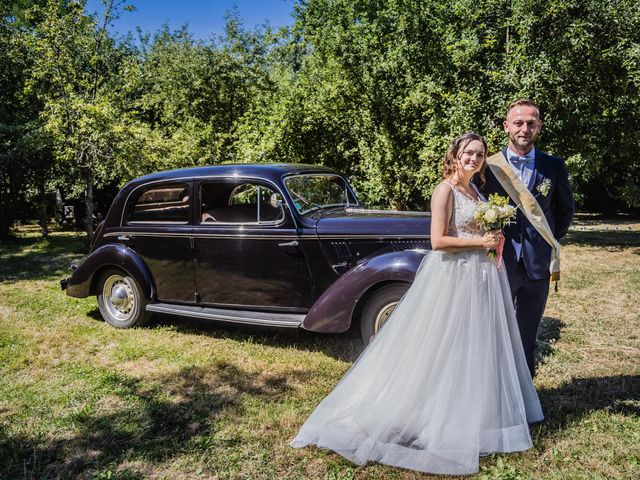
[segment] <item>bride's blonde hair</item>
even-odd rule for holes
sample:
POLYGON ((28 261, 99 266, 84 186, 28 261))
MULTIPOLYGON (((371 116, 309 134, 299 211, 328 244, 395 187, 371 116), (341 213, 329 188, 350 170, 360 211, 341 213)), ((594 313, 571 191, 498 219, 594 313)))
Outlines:
POLYGON ((484 173, 486 166, 487 145, 485 139, 475 132, 466 132, 453 139, 446 152, 443 162, 443 171, 442 176, 443 180, 450 179, 458 170, 458 166, 457 161, 468 144, 472 141, 476 140, 482 142, 485 152, 485 159, 478 173, 481 185, 485 184, 485 178, 484 173))

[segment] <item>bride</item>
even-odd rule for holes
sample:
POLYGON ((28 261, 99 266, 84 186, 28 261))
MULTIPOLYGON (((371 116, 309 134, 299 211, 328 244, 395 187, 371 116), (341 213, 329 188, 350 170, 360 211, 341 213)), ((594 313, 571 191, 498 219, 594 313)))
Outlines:
POLYGON ((543 420, 542 410, 524 356, 506 275, 487 254, 487 250, 497 245, 500 231, 483 232, 473 217, 478 202, 484 200, 470 179, 477 174, 482 177, 486 162, 486 141, 476 133, 465 133, 452 141, 444 158, 443 182, 436 187, 432 199, 431 243, 434 251, 425 257, 411 286, 383 327, 334 389, 318 406, 290 444, 297 449, 311 444, 333 450, 360 466, 370 461, 431 473, 459 475, 476 473, 479 467, 479 456, 497 452, 522 451, 533 446, 527 424, 543 420))

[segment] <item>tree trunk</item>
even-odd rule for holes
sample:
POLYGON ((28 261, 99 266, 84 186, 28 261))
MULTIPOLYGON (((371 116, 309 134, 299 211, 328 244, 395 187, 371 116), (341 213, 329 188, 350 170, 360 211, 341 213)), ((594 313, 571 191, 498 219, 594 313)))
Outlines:
POLYGON ((10 236, 10 228, 12 225, 12 221, 9 219, 9 215, 2 211, 2 208, 0 208, 0 241, 7 240, 10 236))
POLYGON ((85 167, 83 171, 83 176, 85 180, 85 230, 87 234, 86 245, 89 249, 93 239, 93 176, 90 168, 85 167))
POLYGON ((8 199, 10 198, 10 194, 5 195, 5 185, 0 183, 0 241, 7 240, 10 236, 10 229, 13 223, 13 216, 12 211, 7 204, 8 199))
POLYGON ((48 238, 49 231, 48 228, 48 224, 47 207, 46 203, 43 199, 40 205, 40 224, 43 238, 48 238))
POLYGON ((48 226, 47 206, 46 197, 46 193, 44 185, 39 185, 40 209, 40 225, 42 230, 42 234, 43 238, 47 238, 49 233, 48 226))
POLYGON ((395 199, 394 198, 393 203, 394 210, 399 211, 404 211, 408 210, 406 202, 403 201, 399 199, 395 199))

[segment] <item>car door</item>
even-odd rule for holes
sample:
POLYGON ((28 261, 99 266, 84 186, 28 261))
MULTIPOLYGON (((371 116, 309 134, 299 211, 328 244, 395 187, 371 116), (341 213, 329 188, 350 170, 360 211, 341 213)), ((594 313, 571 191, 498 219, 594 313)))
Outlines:
POLYGON ((194 260, 191 235, 192 231, 192 184, 188 182, 177 182, 158 182, 138 188, 131 194, 123 217, 120 240, 136 252, 149 268, 154 280, 157 300, 161 302, 184 303, 195 303, 194 260))
POLYGON ((285 311, 307 311, 311 301, 311 284, 304 256, 298 245, 298 237, 293 219, 289 211, 282 204, 282 196, 275 186, 263 181, 245 178, 229 177, 202 181, 196 186, 200 200, 194 223, 195 263, 196 288, 202 304, 238 308, 285 311))

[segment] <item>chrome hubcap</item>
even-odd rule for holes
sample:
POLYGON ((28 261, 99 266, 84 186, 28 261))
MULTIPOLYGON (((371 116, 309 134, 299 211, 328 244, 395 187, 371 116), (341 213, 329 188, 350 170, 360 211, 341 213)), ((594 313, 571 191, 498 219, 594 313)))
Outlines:
POLYGON ((397 305, 398 303, 397 301, 388 304, 381 309, 378 314, 375 320, 375 332, 377 333, 387 320, 397 305))
POLYGON ((105 282, 103 288, 103 297, 105 301, 105 305, 112 317, 120 321, 125 321, 129 319, 134 311, 135 303, 135 299, 132 286, 130 280, 120 275, 111 275, 105 282))
POLYGON ((127 310, 127 304, 129 299, 128 297, 126 288, 123 285, 119 284, 114 286, 111 293, 111 300, 115 307, 121 310, 127 310))

